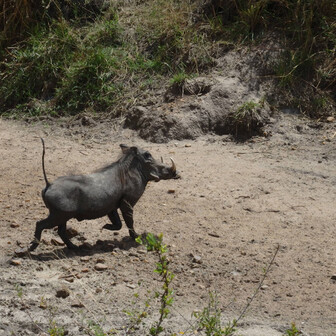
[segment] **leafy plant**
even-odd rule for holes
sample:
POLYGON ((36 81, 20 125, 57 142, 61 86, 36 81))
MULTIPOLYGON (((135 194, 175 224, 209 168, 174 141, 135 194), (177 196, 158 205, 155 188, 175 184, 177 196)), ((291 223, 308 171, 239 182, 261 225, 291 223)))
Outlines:
POLYGON ((156 298, 160 298, 160 305, 161 305, 159 310, 160 314, 158 321, 154 323, 150 329, 150 335, 156 336, 161 333, 164 329, 162 325, 163 321, 167 318, 170 311, 169 308, 173 302, 173 290, 169 287, 174 278, 174 274, 168 269, 169 261, 166 255, 167 250, 167 246, 163 242, 163 235, 161 234, 157 237, 151 233, 148 233, 144 241, 139 237, 135 240, 140 244, 144 245, 148 251, 154 251, 158 257, 159 261, 156 263, 156 267, 154 271, 156 273, 161 277, 162 285, 162 292, 157 291, 155 294, 156 298))
POLYGON ((106 336, 109 334, 106 334, 100 325, 95 322, 91 320, 88 323, 89 330, 94 332, 94 336, 106 336))
POLYGON ((224 328, 221 325, 221 310, 218 306, 218 302, 217 297, 215 293, 209 292, 209 301, 208 306, 204 308, 202 312, 194 312, 193 316, 197 319, 199 330, 204 330, 206 336, 232 336, 236 331, 236 321, 229 322, 224 328))
POLYGON ((63 328, 58 326, 55 321, 50 321, 50 326, 47 331, 48 335, 53 336, 64 336, 65 334, 65 332, 63 328))
POLYGON ((291 324, 291 328, 286 330, 285 334, 283 335, 288 336, 298 336, 303 334, 297 329, 297 328, 294 322, 291 324))

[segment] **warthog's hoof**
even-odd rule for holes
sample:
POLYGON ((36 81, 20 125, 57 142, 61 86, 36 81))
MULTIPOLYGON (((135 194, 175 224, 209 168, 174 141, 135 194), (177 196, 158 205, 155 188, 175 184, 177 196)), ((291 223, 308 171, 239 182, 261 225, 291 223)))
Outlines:
POLYGON ((105 224, 102 228, 102 229, 113 230, 111 231, 116 231, 121 229, 121 227, 113 225, 114 224, 105 224))
POLYGON ((129 234, 132 239, 135 240, 139 235, 133 230, 129 230, 129 234))
POLYGON ((40 243, 35 240, 33 240, 30 244, 29 248, 27 249, 30 251, 34 251, 37 247, 39 244, 40 243))

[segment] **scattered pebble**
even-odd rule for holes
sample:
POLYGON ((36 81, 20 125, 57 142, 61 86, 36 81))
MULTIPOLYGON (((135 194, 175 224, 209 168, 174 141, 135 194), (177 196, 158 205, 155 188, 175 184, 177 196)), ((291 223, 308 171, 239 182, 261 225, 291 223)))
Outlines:
POLYGON ((89 270, 88 268, 85 268, 81 270, 82 273, 86 273, 90 271, 89 270))
POLYGON ((219 238, 220 236, 218 234, 209 232, 208 235, 212 236, 213 237, 219 238))
POLYGON ((16 228, 20 227, 20 224, 16 223, 11 223, 10 226, 12 228, 16 228))
POLYGON ((263 285, 259 288, 262 290, 265 290, 269 288, 269 286, 267 285, 263 285))
POLYGON ((194 254, 193 259, 192 261, 195 263, 200 264, 203 262, 201 256, 197 255, 195 255, 194 254))
POLYGON ((336 119, 332 116, 328 116, 330 117, 327 117, 327 121, 330 122, 334 122, 335 120, 336 119))
POLYGON ((138 253, 134 251, 130 251, 129 254, 129 256, 138 257, 139 257, 138 253))
POLYGON ((84 256, 79 259, 83 262, 88 262, 90 259, 90 257, 88 256, 84 256))
POLYGON ((75 301, 74 300, 71 304, 71 307, 80 308, 84 307, 84 304, 78 300, 75 301))
POLYGON ((95 268, 95 270, 99 271, 103 271, 107 269, 108 268, 105 264, 101 263, 97 263, 94 268, 95 268))
POLYGON ((169 189, 168 192, 168 194, 172 194, 176 192, 175 191, 174 189, 169 189))
POLYGON ((127 287, 133 289, 137 288, 136 287, 134 284, 126 284, 127 287))
POLYGON ((336 274, 333 274, 331 277, 332 280, 336 280, 336 274))
POLYGON ((74 277, 72 276, 67 276, 69 277, 65 277, 64 280, 71 283, 74 282, 74 277))
POLYGON ((17 259, 12 259, 10 263, 12 265, 17 266, 21 265, 21 260, 17 259))
POLYGON ((22 257, 27 255, 28 253, 29 255, 29 251, 28 248, 19 248, 15 250, 15 255, 18 257, 22 257))

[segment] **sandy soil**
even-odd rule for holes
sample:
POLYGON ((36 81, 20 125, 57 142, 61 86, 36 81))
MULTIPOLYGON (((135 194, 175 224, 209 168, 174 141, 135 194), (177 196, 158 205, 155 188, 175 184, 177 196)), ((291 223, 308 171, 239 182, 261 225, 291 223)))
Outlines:
MULTIPOLYGON (((162 156, 168 163, 170 156, 174 157, 182 179, 151 183, 135 208, 135 228, 140 235, 146 232, 161 233, 169 247, 170 267, 176 275, 173 284, 175 300, 168 319, 164 322, 165 334, 201 335, 190 313, 196 310, 201 311, 209 302, 209 291, 216 292, 224 322, 238 317, 256 290, 265 270, 279 246, 278 252, 262 287, 238 325, 238 335, 281 336, 293 321, 304 335, 332 336, 336 334, 336 252, 335 248, 336 226, 336 150, 335 123, 320 124, 291 115, 282 115, 273 126, 273 137, 257 138, 243 144, 232 143, 226 136, 205 136, 192 141, 172 141, 166 144, 147 143, 131 131, 122 129, 116 124, 98 124, 89 127, 79 126, 70 128, 40 123, 32 126, 0 119, 0 247, 0 335, 51 335, 50 327, 62 326, 69 335, 95 335, 92 321, 97 323, 106 331, 113 331, 119 335, 130 334, 131 317, 124 313, 144 309, 144 303, 160 286, 157 275, 153 273, 156 257, 129 240, 125 224, 118 234, 100 229, 108 222, 107 218, 81 222, 71 221, 70 225, 80 233, 71 240, 78 244, 85 242, 92 247, 77 254, 64 247, 50 244, 51 239, 59 238, 54 231, 43 231, 44 244, 28 257, 19 258, 13 253, 16 249, 27 245, 32 239, 36 221, 45 217, 47 212, 40 195, 44 183, 41 166, 41 143, 39 137, 44 136, 46 143, 46 168, 49 179, 70 173, 86 173, 114 161, 119 155, 119 143, 136 144, 151 151, 154 157, 162 156), (100 272, 94 268, 97 263, 105 264, 108 268, 100 272), (56 297, 59 288, 65 288, 66 298, 56 297)), ((136 327, 134 334, 145 335, 144 330, 157 318, 159 305, 152 299, 149 317, 136 327)))

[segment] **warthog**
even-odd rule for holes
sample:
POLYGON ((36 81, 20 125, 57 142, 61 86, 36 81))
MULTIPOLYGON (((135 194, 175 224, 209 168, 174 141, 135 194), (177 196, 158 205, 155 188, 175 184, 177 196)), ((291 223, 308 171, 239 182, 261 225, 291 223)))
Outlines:
POLYGON ((66 224, 69 219, 75 218, 79 221, 99 218, 107 215, 112 223, 104 225, 104 229, 119 230, 122 225, 117 209, 119 209, 129 230, 129 234, 133 238, 137 237, 133 224, 133 208, 142 195, 148 182, 164 179, 174 179, 179 178, 174 161, 170 167, 156 161, 149 152, 136 147, 131 147, 121 144, 122 155, 119 160, 88 175, 71 175, 57 178, 53 183, 49 183, 46 175, 44 162, 45 148, 43 139, 41 139, 43 144, 42 163, 42 168, 46 186, 42 191, 42 198, 49 211, 49 217, 36 223, 35 238, 31 243, 29 248, 30 252, 37 247, 41 238, 42 230, 58 226, 58 234, 69 249, 77 248, 66 235, 66 224))

